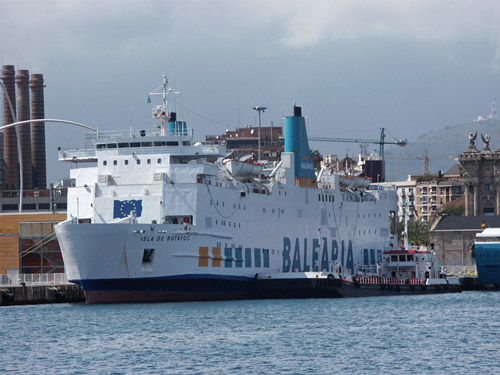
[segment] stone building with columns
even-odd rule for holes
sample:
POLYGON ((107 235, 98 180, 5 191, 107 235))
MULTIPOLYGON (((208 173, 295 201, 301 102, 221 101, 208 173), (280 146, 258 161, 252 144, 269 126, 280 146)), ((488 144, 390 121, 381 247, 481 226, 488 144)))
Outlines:
POLYGON ((431 246, 438 255, 441 265, 449 266, 462 265, 467 266, 475 264, 474 243, 476 234, 483 230, 484 226, 495 227, 500 227, 500 149, 494 151, 490 150, 490 136, 481 134, 481 138, 484 144, 482 152, 478 150, 475 144, 478 132, 469 134, 469 146, 467 150, 458 155, 460 174, 463 178, 465 203, 465 216, 443 216, 434 222, 430 230, 430 238, 431 246))
POLYGON ((464 180, 465 194, 465 216, 496 216, 500 215, 500 149, 492 151, 489 146, 490 136, 481 134, 484 145, 483 151, 479 151, 474 144, 477 137, 477 131, 475 134, 469 133, 469 148, 457 156, 460 163, 460 172, 464 180))

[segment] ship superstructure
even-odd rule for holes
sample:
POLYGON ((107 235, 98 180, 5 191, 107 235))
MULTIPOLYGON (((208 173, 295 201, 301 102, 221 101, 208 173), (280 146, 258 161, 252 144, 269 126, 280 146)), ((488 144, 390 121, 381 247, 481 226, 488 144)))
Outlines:
POLYGON ((83 285, 88 303, 193 300, 247 298, 253 281, 258 273, 340 272, 354 275, 363 266, 376 265, 382 253, 397 244, 397 236, 391 233, 391 221, 396 217, 396 190, 366 190, 364 186, 349 187, 341 183, 339 176, 330 172, 314 170, 301 108, 295 106, 293 115, 286 118, 285 151, 270 173, 262 174, 260 167, 239 165, 245 161, 230 161, 223 146, 193 142, 193 132, 168 109, 168 84, 165 77, 162 93, 163 103, 153 109, 153 116, 158 122, 156 131, 104 132, 86 134, 85 150, 60 150, 60 160, 75 163, 92 162, 94 166, 73 168, 70 175, 74 185, 68 191, 68 220, 56 226, 69 279, 83 285))

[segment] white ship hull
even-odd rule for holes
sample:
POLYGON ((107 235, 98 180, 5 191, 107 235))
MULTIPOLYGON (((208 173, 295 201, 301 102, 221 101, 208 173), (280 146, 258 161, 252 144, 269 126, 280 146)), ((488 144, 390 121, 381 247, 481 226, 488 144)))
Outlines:
POLYGON ((354 273, 367 262, 374 266, 379 255, 390 246, 389 212, 395 210, 393 191, 380 191, 372 192, 386 199, 358 201, 344 201, 342 195, 323 190, 293 187, 289 189, 280 187, 270 195, 258 193, 240 197, 241 192, 203 184, 192 184, 198 203, 197 225, 155 224, 116 223, 112 224, 78 224, 71 221, 55 226, 60 243, 69 280, 82 284, 89 303, 105 302, 163 301, 245 298, 257 273, 319 271, 334 272, 339 265, 348 273, 354 273), (326 202, 322 200, 330 194, 341 202, 326 202), (143 259, 149 249, 154 249, 149 259, 143 259))

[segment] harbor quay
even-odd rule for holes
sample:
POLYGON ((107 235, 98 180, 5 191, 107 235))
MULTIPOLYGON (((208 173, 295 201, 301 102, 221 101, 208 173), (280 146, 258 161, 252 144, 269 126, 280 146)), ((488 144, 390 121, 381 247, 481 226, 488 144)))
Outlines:
POLYGON ((37 304, 58 303, 84 302, 84 293, 81 287, 78 285, 67 281, 66 274, 53 274, 0 275, 0 306, 37 304))

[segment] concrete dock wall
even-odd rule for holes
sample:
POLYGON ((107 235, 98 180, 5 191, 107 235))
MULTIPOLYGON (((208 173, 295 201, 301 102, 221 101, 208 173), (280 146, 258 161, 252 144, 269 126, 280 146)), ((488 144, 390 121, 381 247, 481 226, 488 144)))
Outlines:
POLYGON ((0 306, 33 304, 56 303, 83 302, 85 301, 83 289, 79 285, 73 284, 68 284, 64 285, 18 286, 0 287, 0 306))

